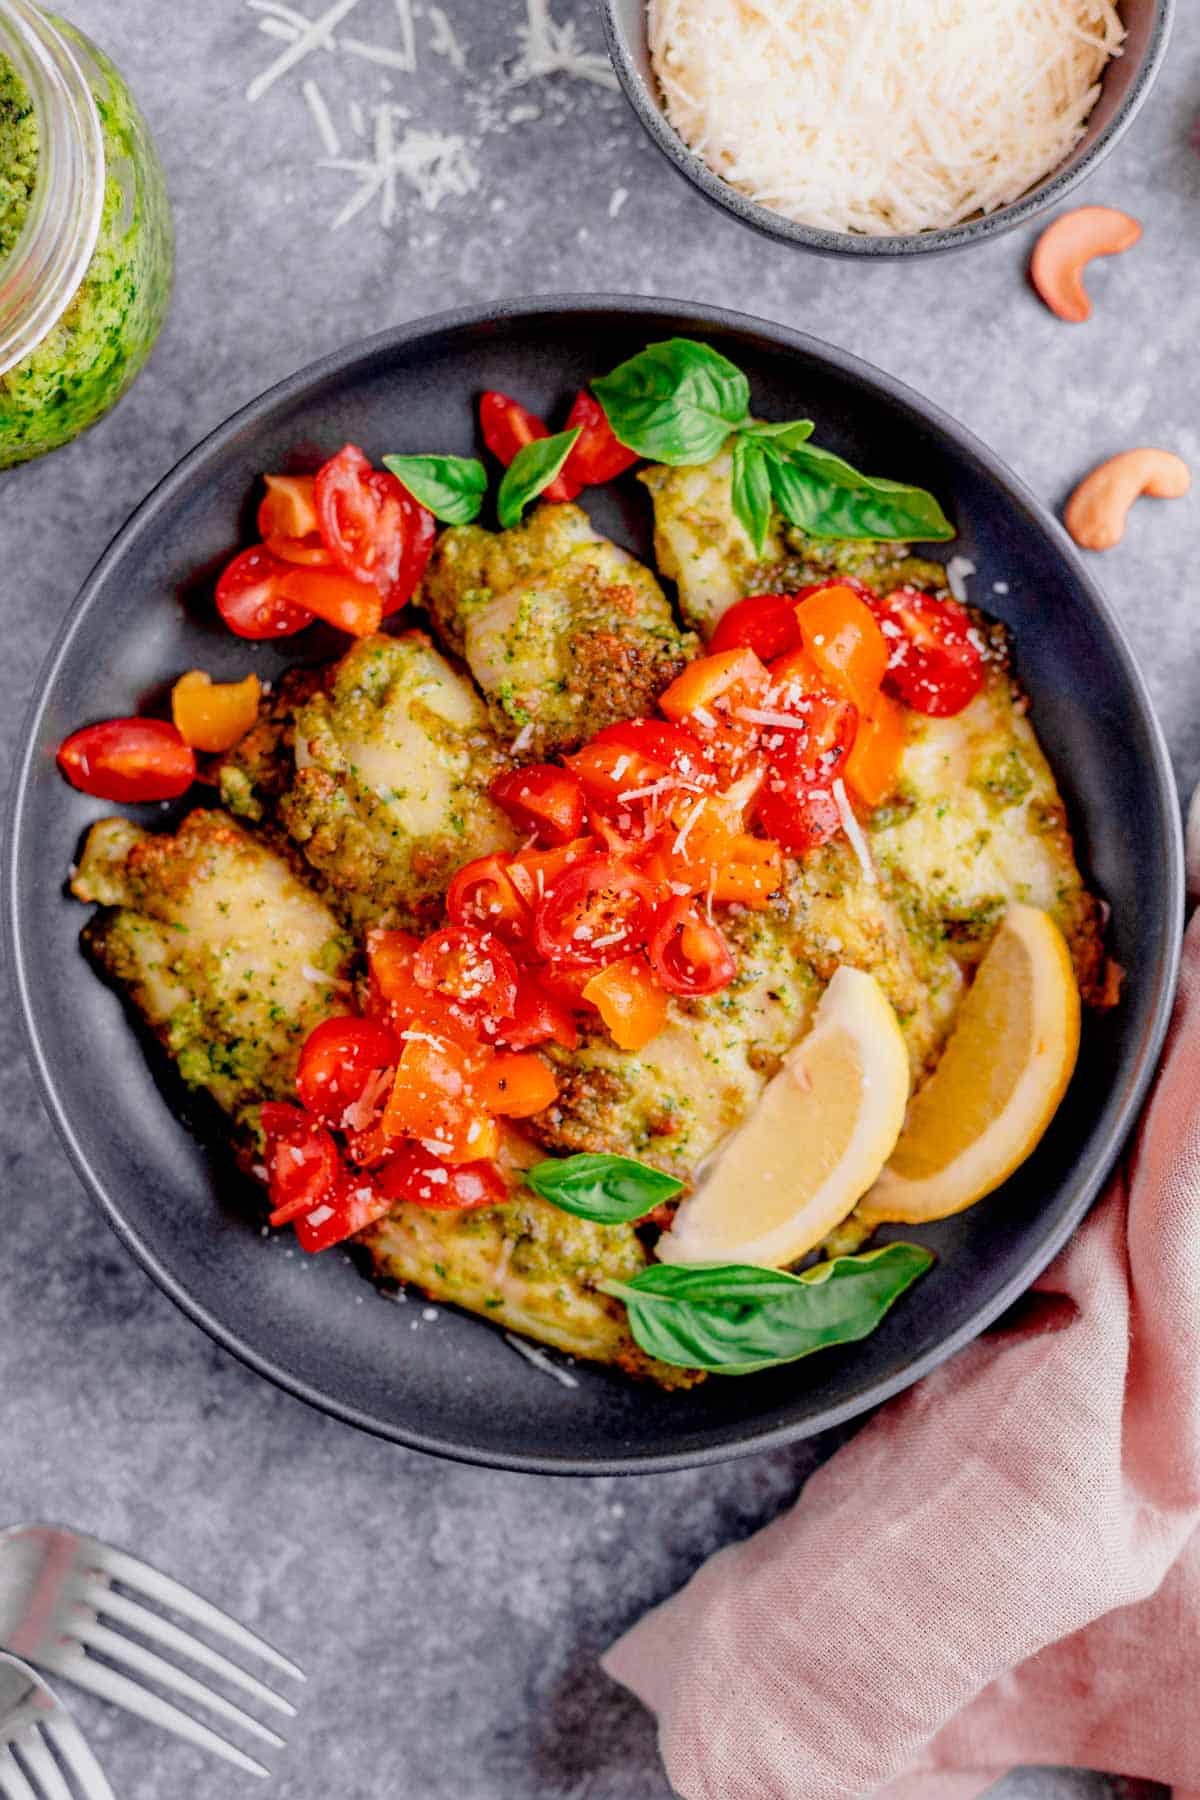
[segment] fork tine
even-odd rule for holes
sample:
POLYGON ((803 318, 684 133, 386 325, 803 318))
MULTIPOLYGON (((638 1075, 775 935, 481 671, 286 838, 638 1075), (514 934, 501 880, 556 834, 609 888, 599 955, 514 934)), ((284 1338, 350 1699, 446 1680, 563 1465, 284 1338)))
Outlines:
POLYGON ((63 1709, 49 1715, 44 1725, 44 1730, 77 1782, 84 1800, 116 1800, 106 1777, 82 1733, 70 1715, 63 1709))
MULTIPOLYGON (((66 1652, 52 1645, 39 1653, 42 1665, 102 1699, 125 1709, 147 1721, 221 1757, 246 1772, 265 1778, 270 1774, 264 1766, 231 1745, 209 1728, 131 1679, 84 1654, 66 1652)), ((18 1795, 18 1800, 26 1800, 25 1795, 18 1795)))
POLYGON ((123 1623, 237 1686, 288 1717, 296 1717, 296 1708, 251 1674, 200 1640, 149 1609, 112 1590, 101 1581, 95 1581, 80 1590, 78 1597, 91 1609, 123 1623))
POLYGON ((303 1671, 257 1635, 181 1584, 136 1558, 95 1540, 87 1540, 96 1554, 97 1566, 110 1577, 192 1620, 245 1649, 297 1680, 306 1680, 303 1671))
POLYGON ((283 1747, 285 1740, 235 1704, 152 1651, 119 1633, 88 1618, 72 1626, 73 1633, 80 1642, 99 1651, 105 1656, 215 1713, 274 1747, 283 1747))
POLYGON ((0 1795, 5 1800, 37 1800, 37 1796, 9 1749, 0 1745, 0 1795))
POLYGON ((68 1785, 39 1731, 35 1729, 22 1735, 17 1744, 29 1774, 41 1790, 41 1800, 72 1800, 72 1796, 68 1785))

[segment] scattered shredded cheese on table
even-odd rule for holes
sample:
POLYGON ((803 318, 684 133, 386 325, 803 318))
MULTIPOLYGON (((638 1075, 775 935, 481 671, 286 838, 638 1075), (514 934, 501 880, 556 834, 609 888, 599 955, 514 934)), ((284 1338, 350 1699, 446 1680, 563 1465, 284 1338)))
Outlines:
POLYGON ((828 230, 886 236, 943 228, 1016 199, 1056 167, 1080 139, 1099 92, 1099 79, 1125 37, 1115 0, 647 0, 650 49, 671 122, 687 144, 730 184, 789 218, 828 230))

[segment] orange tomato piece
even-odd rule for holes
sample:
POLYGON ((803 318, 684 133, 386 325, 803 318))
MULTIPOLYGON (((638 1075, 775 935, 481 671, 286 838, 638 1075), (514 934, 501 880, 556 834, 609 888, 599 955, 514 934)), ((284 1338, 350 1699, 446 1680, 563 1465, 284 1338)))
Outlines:
POLYGON ((852 700, 861 711, 865 711, 878 691, 888 666, 889 654, 887 642, 870 608, 858 593, 848 585, 836 584, 816 590, 796 607, 802 645, 826 682, 838 695, 852 700))
POLYGON ((499 1146, 498 1129, 479 1098, 478 1083, 487 1063, 487 1053, 481 1045, 477 1054, 451 1037, 434 1029, 415 1029, 407 1036, 381 1123, 386 1135, 415 1137, 441 1159, 450 1164, 494 1158, 499 1146))
POLYGON ((639 954, 610 963, 592 976, 583 989, 583 997, 595 1006, 618 1047, 630 1051, 639 1050, 657 1036, 667 1020, 668 995, 655 980, 643 955, 639 954))
POLYGON ((258 509, 257 522, 260 538, 271 538, 302 539, 318 532, 318 520, 314 500, 314 477, 265 474, 264 479, 267 491, 258 509))
POLYGON ((876 694, 868 710, 860 714, 857 733, 845 767, 845 779, 852 792, 868 806, 874 807, 886 800, 894 791, 900 758, 906 741, 904 709, 887 695, 881 692, 876 694))
POLYGON ((729 700, 737 689, 739 698, 752 699, 764 693, 770 682, 769 671, 752 649, 743 647, 702 657, 690 663, 660 696, 659 707, 666 718, 678 722, 701 710, 711 710, 722 698, 729 700))
POLYGON ((492 1057, 480 1079, 479 1096, 489 1112, 511 1118, 529 1117, 544 1110, 557 1098, 558 1084, 550 1067, 543 1058, 533 1053, 501 1052, 492 1057))
POLYGON ((192 670, 180 677, 172 691, 172 715, 176 728, 187 743, 200 751, 213 753, 228 750, 240 740, 256 721, 261 693, 259 678, 252 673, 239 682, 214 683, 204 671, 192 670))
POLYGON ((341 570, 321 567, 289 566, 287 573, 281 576, 276 584, 279 593, 336 628, 354 637, 369 637, 378 630, 382 616, 383 603, 378 589, 367 585, 341 570))
POLYGON ((507 869, 509 882, 527 906, 536 907, 545 893, 565 870, 592 853, 595 848, 595 840, 590 836, 577 839, 563 846, 551 850, 521 852, 512 858, 507 869))
POLYGON ((781 887, 783 880, 783 860, 781 847, 777 842, 742 833, 732 841, 727 856, 715 866, 716 872, 710 890, 714 902, 725 904, 736 902, 751 907, 764 906, 768 898, 781 887))

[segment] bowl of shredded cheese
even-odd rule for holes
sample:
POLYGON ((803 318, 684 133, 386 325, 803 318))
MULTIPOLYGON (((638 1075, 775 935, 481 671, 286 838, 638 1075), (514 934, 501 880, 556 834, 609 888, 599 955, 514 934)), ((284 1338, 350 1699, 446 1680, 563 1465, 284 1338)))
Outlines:
POLYGON ((1091 172, 1124 133, 1148 93, 1166 49, 1175 0, 600 0, 614 66, 634 110, 655 142, 709 199, 765 233, 828 254, 892 256, 955 248, 1008 230, 1056 203, 1091 172))

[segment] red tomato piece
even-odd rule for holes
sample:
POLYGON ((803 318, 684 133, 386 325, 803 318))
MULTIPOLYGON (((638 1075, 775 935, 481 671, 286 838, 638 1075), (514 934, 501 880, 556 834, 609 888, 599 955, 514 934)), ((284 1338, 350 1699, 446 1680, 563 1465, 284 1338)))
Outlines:
POLYGON ((539 952, 548 962, 578 967, 598 967, 617 959, 644 943, 655 898, 654 886, 643 874, 617 858, 595 856, 566 870, 547 890, 535 912, 535 941, 539 952))
POLYGON ((616 436, 601 405, 587 389, 580 389, 568 414, 565 429, 580 428, 580 435, 571 450, 562 471, 562 477, 580 487, 603 484, 625 472, 639 460, 637 453, 628 449, 616 436))
POLYGON ((354 1177, 344 1170, 340 1188, 333 1197, 295 1220, 296 1237, 302 1249, 311 1254, 316 1254, 354 1235, 391 1211, 394 1202, 375 1186, 373 1178, 361 1173, 354 1177))
POLYGON ((496 854, 469 862, 455 874, 447 890, 446 911, 452 923, 494 933, 511 949, 520 950, 527 946, 532 932, 532 909, 513 885, 505 857, 496 854))
POLYGON ((611 745, 632 751, 643 761, 679 777, 680 781, 706 787, 716 784, 716 773, 710 748, 684 726, 659 719, 638 718, 605 726, 592 740, 592 744, 611 745))
POLYGON ((647 949, 651 968, 659 983, 670 992, 686 996, 697 996, 716 992, 728 984, 736 971, 736 965, 723 934, 717 926, 709 922, 690 896, 675 897, 658 910, 647 949))
POLYGON ((511 1017, 501 1023, 498 1034, 501 1041, 511 1049, 524 1050, 543 1042, 554 1041, 572 1050, 578 1046, 578 1032, 570 1008, 560 997, 550 992, 541 980, 522 971, 516 1002, 511 1017))
POLYGON ((322 539, 337 560, 356 580, 374 587, 381 597, 385 615, 407 603, 423 574, 436 534, 436 521, 388 471, 374 470, 360 448, 349 443, 317 472, 313 494, 322 539))
POLYGON ((407 1142, 374 1173, 373 1180, 378 1190, 391 1204, 405 1203, 437 1210, 468 1210, 503 1204, 510 1198, 507 1185, 495 1165, 486 1161, 448 1165, 415 1142, 407 1142))
POLYGON ((963 710, 982 688, 985 670, 982 650, 966 609, 952 599, 939 599, 914 588, 901 588, 874 602, 873 609, 890 650, 885 686, 916 712, 935 717, 951 716, 963 710))
POLYGON ((70 784, 85 793, 106 800, 126 803, 171 800, 184 793, 196 777, 196 756, 174 724, 161 720, 135 717, 98 723, 75 732, 62 743, 56 756, 61 771, 70 784))
POLYGON ((279 584, 290 571, 290 565, 262 546, 254 546, 239 554, 226 566, 216 585, 216 604, 223 621, 236 635, 251 639, 270 639, 294 634, 313 622, 313 613, 282 594, 279 584))
MULTIPOLYGON (((479 412, 481 430, 487 447, 506 468, 511 463, 520 449, 531 442, 551 435, 547 425, 513 398, 498 391, 487 391, 481 396, 479 412)), ((565 467, 541 494, 543 499, 560 502, 573 500, 579 492, 582 483, 567 480, 565 467)))
POLYGON ((763 831, 794 855, 801 855, 829 841, 842 827, 841 815, 831 790, 811 785, 804 777, 771 771, 758 795, 756 818, 763 831))
POLYGON ((334 1139, 321 1122, 297 1106, 269 1101, 260 1107, 260 1120, 265 1139, 264 1159, 272 1208, 270 1223, 281 1225, 328 1202, 336 1193, 343 1170, 334 1139))
POLYGON ((518 995, 518 970, 513 957, 498 938, 474 926, 448 926, 428 936, 413 960, 413 976, 419 986, 447 1001, 467 1018, 483 1024, 511 1017, 518 995))
POLYGON ((780 724, 763 726, 759 744, 774 771, 812 786, 829 787, 842 773, 855 741, 859 716, 855 705, 821 688, 803 694, 785 688, 778 697, 773 696, 768 710, 778 713, 780 724), (782 719, 795 719, 795 726, 784 726, 782 719))
MULTIPOLYGON (((296 1081, 298 1095, 309 1112, 333 1128, 362 1129, 367 1121, 346 1117, 363 1098, 374 1078, 397 1065, 402 1047, 386 1024, 374 1018, 336 1017, 322 1021, 309 1034, 302 1049, 296 1081)), ((380 1111, 387 1092, 386 1084, 377 1096, 380 1111)))
POLYGON ((542 763, 503 773, 491 783, 490 794, 522 834, 535 833, 543 843, 553 847, 563 846, 582 835, 585 814, 585 794, 580 779, 569 770, 552 764, 542 763))
POLYGON ((723 614, 708 645, 711 654, 744 647, 750 648, 765 663, 799 646, 800 632, 795 609, 795 595, 765 593, 749 596, 737 602, 723 614))

